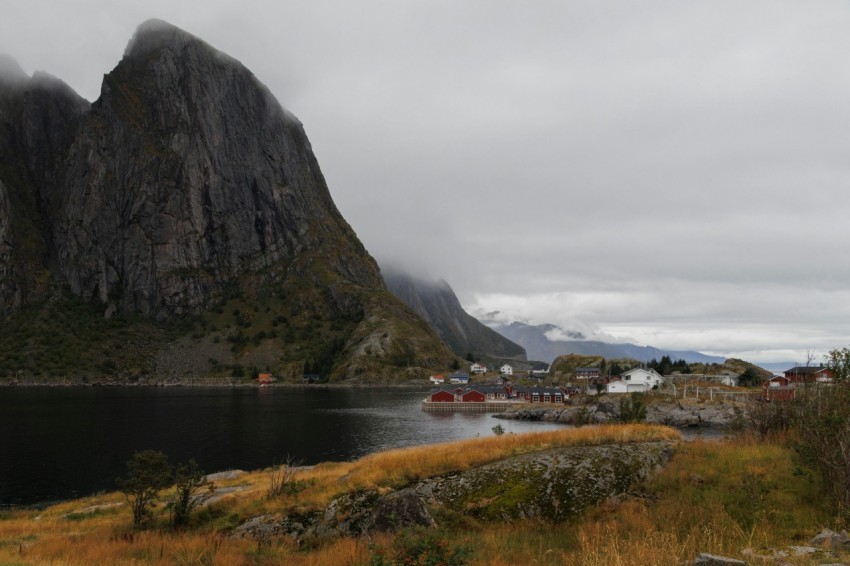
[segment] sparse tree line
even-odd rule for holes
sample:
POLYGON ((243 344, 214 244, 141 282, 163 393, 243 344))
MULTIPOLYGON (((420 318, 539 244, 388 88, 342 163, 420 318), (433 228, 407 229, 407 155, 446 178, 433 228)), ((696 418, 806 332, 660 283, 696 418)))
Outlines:
POLYGON ((214 485, 210 482, 194 460, 190 459, 188 463, 172 466, 163 452, 152 450, 144 450, 133 454, 127 463, 127 475, 115 481, 127 500, 132 512, 134 529, 141 529, 151 517, 151 511, 161 491, 173 486, 174 490, 167 504, 170 515, 170 523, 176 529, 186 526, 192 511, 214 494, 214 485))
MULTIPOLYGON (((166 507, 169 512, 169 522, 172 528, 179 529, 188 525, 191 513, 215 494, 215 487, 193 458, 188 463, 172 466, 164 453, 154 450, 143 450, 133 454, 127 462, 127 476, 116 479, 116 484, 125 497, 132 512, 134 529, 142 529, 151 522, 154 508, 162 492, 173 487, 173 491, 166 496, 166 507)), ((266 495, 268 499, 274 499, 284 495, 294 495, 305 488, 305 483, 294 479, 299 464, 291 457, 287 457, 281 464, 273 466, 270 470, 266 495)))

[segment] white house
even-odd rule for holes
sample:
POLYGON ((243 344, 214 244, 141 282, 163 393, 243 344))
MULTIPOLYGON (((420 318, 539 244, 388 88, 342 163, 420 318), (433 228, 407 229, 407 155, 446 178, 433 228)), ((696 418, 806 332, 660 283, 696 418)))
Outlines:
POLYGON ((646 392, 663 383, 663 377, 654 370, 650 369, 635 368, 624 373, 620 376, 620 380, 611 382, 607 386, 607 393, 646 392))
POLYGON ((487 372, 487 367, 478 363, 473 363, 470 367, 470 373, 475 374, 483 374, 487 372))
POLYGON ((504 364, 500 369, 501 374, 506 375, 513 375, 513 368, 512 366, 508 364, 504 364))
POLYGON ((545 364, 535 364, 532 369, 531 372, 532 375, 541 377, 545 376, 549 374, 549 365, 545 364))
POLYGON ((442 375, 431 375, 430 378, 430 382, 436 384, 440 384, 444 383, 445 379, 446 378, 442 375))
POLYGON ((469 383, 470 379, 469 375, 464 372, 454 372, 449 375, 449 382, 453 384, 465 384, 469 383))

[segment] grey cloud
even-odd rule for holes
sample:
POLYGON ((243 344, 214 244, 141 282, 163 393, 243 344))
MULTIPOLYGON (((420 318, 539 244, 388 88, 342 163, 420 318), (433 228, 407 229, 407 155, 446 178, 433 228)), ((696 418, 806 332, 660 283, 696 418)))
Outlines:
POLYGON ((176 24, 243 62, 304 124, 338 205, 373 255, 446 279, 470 309, 499 310, 518 319, 572 323, 586 329, 660 341, 651 345, 665 348, 685 343, 714 352, 767 351, 773 339, 777 356, 809 347, 842 344, 850 335, 846 305, 850 276, 848 205, 850 118, 845 106, 850 89, 850 13, 842 2, 799 3, 788 0, 650 1, 435 2, 423 1, 307 2, 233 1, 132 3, 89 0, 75 4, 8 0, 0 26, 0 50, 16 57, 27 72, 43 69, 63 79, 89 99, 97 98, 102 75, 114 66, 138 23, 155 16, 176 24), (744 325, 748 333, 725 333, 721 329, 744 325))

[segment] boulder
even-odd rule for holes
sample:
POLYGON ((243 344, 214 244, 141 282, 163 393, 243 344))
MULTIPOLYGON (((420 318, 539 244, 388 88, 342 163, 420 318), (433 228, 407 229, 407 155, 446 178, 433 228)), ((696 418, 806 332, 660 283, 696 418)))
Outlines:
POLYGON ((411 489, 405 489, 381 497, 375 504, 365 526, 366 532, 383 531, 390 531, 401 528, 416 527, 433 527, 435 523, 424 500, 411 489))
POLYGON ((738 565, 745 566, 746 564, 744 561, 727 557, 705 553, 700 553, 696 558, 693 563, 694 566, 727 566, 738 565))
POLYGON ((850 537, 846 531, 841 531, 840 534, 825 528, 809 542, 812 545, 820 548, 835 549, 846 549, 850 548, 850 537))

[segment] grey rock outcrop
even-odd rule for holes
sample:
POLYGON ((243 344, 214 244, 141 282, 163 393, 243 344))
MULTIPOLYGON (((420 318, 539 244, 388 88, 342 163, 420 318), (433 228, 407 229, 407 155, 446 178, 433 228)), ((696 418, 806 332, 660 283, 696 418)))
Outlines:
POLYGON ((534 517, 557 521, 564 520, 605 499, 627 491, 630 486, 649 477, 661 469, 672 455, 673 445, 670 441, 554 449, 510 458, 469 471, 424 481, 412 488, 423 497, 458 511, 480 518, 494 520, 505 520, 534 517))
MULTIPOLYGON (((732 426, 740 416, 733 404, 729 403, 704 404, 700 405, 683 405, 672 399, 670 402, 654 402, 648 406, 645 422, 682 428, 691 427, 715 427, 720 428, 732 426)), ((601 424, 619 421, 620 415, 619 396, 606 396, 589 405, 558 407, 524 407, 494 415, 501 419, 552 422, 567 424, 601 424)))
POLYGON ((810 541, 810 544, 821 548, 832 549, 850 549, 850 536, 845 530, 838 533, 829 529, 824 529, 810 541))
POLYGON ((674 447, 673 442, 659 442, 559 448, 511 457, 473 469, 418 481, 402 489, 382 495, 374 490, 359 491, 338 496, 323 511, 287 517, 264 516, 252 519, 235 530, 236 535, 256 538, 285 535, 298 539, 306 537, 349 536, 416 526, 432 526, 436 524, 430 509, 444 508, 484 520, 500 521, 527 518, 555 521, 565 520, 598 503, 626 492, 635 484, 652 476, 670 460, 674 447))
POLYGON ((700 553, 695 559, 692 566, 730 566, 739 565, 743 566, 746 564, 744 561, 727 557, 705 553, 700 553))

